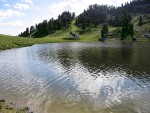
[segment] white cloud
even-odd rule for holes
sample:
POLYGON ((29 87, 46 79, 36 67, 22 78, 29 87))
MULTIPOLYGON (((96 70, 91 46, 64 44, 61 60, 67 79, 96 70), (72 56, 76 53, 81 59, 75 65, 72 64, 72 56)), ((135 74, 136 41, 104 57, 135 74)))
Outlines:
POLYGON ((31 7, 27 4, 16 3, 14 7, 15 8, 21 10, 19 11, 23 10, 28 9, 31 7))
POLYGON ((34 4, 34 9, 37 11, 41 10, 41 8, 39 6, 35 5, 34 4))
POLYGON ((47 7, 50 9, 52 16, 54 16, 56 18, 58 14, 62 13, 64 11, 69 11, 77 13, 75 14, 77 15, 83 12, 83 10, 88 8, 89 5, 96 4, 101 4, 99 5, 103 4, 112 5, 118 6, 122 4, 120 3, 124 3, 128 1, 132 1, 130 0, 61 0, 60 2, 53 4, 51 4, 47 7))
POLYGON ((23 15, 24 15, 24 13, 10 9, 6 9, 8 10, 0 10, 0 18, 6 18, 16 16, 14 17, 19 17, 23 15))
POLYGON ((24 22, 20 20, 14 21, 8 21, 0 20, 0 34, 3 34, 16 36, 23 31, 24 31, 27 26, 28 25, 24 22))
MULTIPOLYGON (((49 0, 49 7, 46 3, 44 9, 37 1, 34 5, 33 2, 33 0, 21 0, 21 2, 20 3, 16 3, 15 7, 20 10, 20 11, 18 11, 10 9, 4 10, 0 10, 0 33, 12 35, 16 35, 25 30, 25 28, 35 24, 36 23, 42 22, 45 19, 49 19, 53 17, 55 18, 64 11, 66 11, 75 12, 76 14, 77 15, 83 12, 83 10, 88 8, 89 5, 94 4, 105 4, 118 6, 122 4, 120 3, 124 3, 132 0, 60 0, 56 2, 51 3, 51 0, 49 0), (30 11, 31 12, 26 14, 27 16, 22 18, 22 17, 20 16, 25 15, 25 11, 24 13, 22 12, 21 11, 22 10, 30 8, 31 6, 32 10, 30 11), (11 20, 16 20, 16 17, 21 17, 18 19, 22 19, 22 21, 13 21, 11 20)), ((0 0, 1 1, 8 1, 6 0, 0 0)), ((41 5, 44 5, 44 0, 43 0, 43 4, 41 5)), ((9 5, 4 4, 7 6, 9 7, 9 5)))
POLYGON ((0 28, 0 34, 14 35, 15 36, 19 34, 17 33, 20 33, 25 30, 26 26, 27 28, 27 23, 23 22, 19 20, 18 21, 14 21, 4 22, 0 22, 1 27, 0 28))
POLYGON ((9 22, 1 22, 0 25, 4 27, 4 26, 15 27, 20 27, 24 26, 24 23, 21 21, 13 21, 9 22))
POLYGON ((10 7, 10 4, 5 4, 2 6, 9 7, 10 7))
POLYGON ((2 2, 6 2, 8 0, 0 0, 2 2))
POLYGON ((22 0, 22 1, 31 5, 32 7, 33 5, 33 0, 22 0))

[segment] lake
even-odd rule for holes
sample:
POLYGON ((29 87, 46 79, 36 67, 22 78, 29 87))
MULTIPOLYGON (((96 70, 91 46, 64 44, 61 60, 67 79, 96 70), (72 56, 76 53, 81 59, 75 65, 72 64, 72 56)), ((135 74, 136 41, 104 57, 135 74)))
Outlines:
POLYGON ((79 43, 75 42, 71 43, 57 43, 36 45, 29 47, 0 51, 0 98, 4 98, 11 102, 15 102, 21 105, 25 106, 29 106, 34 112, 41 113, 150 113, 150 42, 137 42, 133 43, 119 42, 113 41, 111 42, 107 42, 79 43))

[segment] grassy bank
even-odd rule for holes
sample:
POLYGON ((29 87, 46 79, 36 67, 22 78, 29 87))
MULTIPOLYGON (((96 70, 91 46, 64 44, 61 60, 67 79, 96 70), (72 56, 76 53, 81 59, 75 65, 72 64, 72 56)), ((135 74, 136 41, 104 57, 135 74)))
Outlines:
MULTIPOLYGON (((69 30, 62 30, 58 31, 55 33, 51 35, 49 35, 43 38, 26 38, 11 36, 4 35, 0 35, 0 50, 15 48, 29 46, 36 44, 50 43, 59 42, 91 42, 98 41, 98 40, 100 36, 100 28, 95 28, 91 30, 86 32, 81 35, 79 40, 70 40, 71 37, 69 33, 71 31, 69 30)), ((110 36, 109 39, 115 38, 116 39, 120 40, 118 32, 120 31, 116 28, 110 28, 110 30, 113 34, 113 36, 110 36)), ((138 41, 149 41, 149 39, 144 37, 144 36, 140 35, 142 36, 138 36, 138 41)), ((130 41, 130 38, 129 39, 130 41)))
POLYGON ((79 40, 70 40, 71 36, 69 33, 70 31, 70 29, 57 31, 57 32, 51 35, 45 36, 47 37, 39 38, 25 38, 14 36, 0 35, 0 48, 1 50, 6 49, 15 48, 28 46, 36 44, 50 43, 57 42, 71 42, 92 41, 90 42, 94 41, 98 41, 99 33, 99 29, 97 28, 95 29, 94 29, 88 32, 83 33, 80 38, 79 40))
POLYGON ((0 100, 0 113, 31 113, 33 112, 29 112, 29 108, 27 107, 20 107, 15 104, 6 102, 5 100, 1 99, 0 100))
POLYGON ((49 35, 45 37, 39 38, 26 38, 14 36, 2 35, 0 35, 0 50, 2 50, 6 49, 22 47, 29 46, 36 44, 50 43, 57 42, 71 42, 92 41, 90 42, 94 41, 98 41, 98 38, 100 34, 98 33, 100 33, 100 29, 98 28, 96 28, 84 33, 81 34, 83 35, 81 35, 79 40, 69 40, 73 37, 70 35, 70 31, 73 31, 75 33, 79 33, 82 31, 75 26, 74 25, 75 20, 71 22, 70 28, 63 30, 58 31, 53 34, 49 35))
MULTIPOLYGON (((29 46, 36 44, 50 43, 57 42, 91 42, 98 41, 98 40, 100 36, 101 26, 100 26, 96 28, 90 29, 92 30, 88 30, 85 32, 81 32, 83 31, 74 25, 75 21, 76 20, 73 20, 70 26, 70 28, 63 30, 58 31, 53 34, 47 36, 42 38, 24 38, 15 36, 1 35, 0 36, 0 50, 2 50, 6 49, 22 47, 29 46), (80 39, 78 40, 69 40, 73 37, 70 35, 70 31, 74 32, 72 33, 76 33, 80 34, 80 39)), ((134 17, 132 21, 132 23, 134 23, 135 36, 137 39, 137 41, 150 41, 150 38, 146 38, 144 35, 147 29, 150 29, 150 24, 148 20, 148 19, 150 15, 148 15, 143 18, 144 23, 143 26, 138 27, 138 17, 134 17)), ((112 39, 114 38, 118 40, 120 40, 120 38, 121 28, 115 27, 109 27, 109 30, 112 35, 108 37, 108 39, 112 39)), ((131 38, 129 37, 125 40, 130 41, 131 41, 131 38)))

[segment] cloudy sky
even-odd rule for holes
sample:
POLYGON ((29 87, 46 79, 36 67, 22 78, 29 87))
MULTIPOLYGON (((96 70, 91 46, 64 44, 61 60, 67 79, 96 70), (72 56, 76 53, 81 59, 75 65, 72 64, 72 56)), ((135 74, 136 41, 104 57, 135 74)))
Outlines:
POLYGON ((87 9, 88 6, 92 4, 105 4, 118 6, 122 4, 120 3, 124 3, 132 0, 0 0, 0 34, 17 35, 22 31, 23 31, 28 27, 35 24, 40 22, 46 19, 49 19, 53 17, 55 18, 64 11, 66 11, 75 12, 76 14, 77 15, 83 12, 84 9, 87 9))

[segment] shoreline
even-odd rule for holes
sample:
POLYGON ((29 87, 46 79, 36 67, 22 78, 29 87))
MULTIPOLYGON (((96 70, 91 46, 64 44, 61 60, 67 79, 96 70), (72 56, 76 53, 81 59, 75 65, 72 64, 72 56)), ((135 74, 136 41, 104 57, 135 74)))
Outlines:
POLYGON ((9 102, 8 101, 4 99, 0 99, 0 113, 9 113, 7 112, 12 113, 34 113, 30 111, 29 107, 23 107, 15 103, 9 102))
MULTIPOLYGON (((104 41, 97 41, 99 40, 95 41, 95 40, 88 41, 80 39, 78 40, 71 40, 57 41, 50 41, 50 40, 46 42, 41 42, 37 43, 39 42, 35 43, 37 42, 30 44, 31 43, 27 44, 29 43, 26 44, 14 46, 8 46, 10 45, 1 46, 0 44, 0 51, 13 49, 17 48, 28 47, 38 44, 43 44, 58 43, 65 43, 69 42, 67 43, 72 42, 102 42, 104 41)), ((123 42, 133 42, 130 40, 120 40, 116 38, 114 39, 109 39, 105 41, 104 42, 118 41, 123 42)), ((150 39, 146 38, 148 39, 145 38, 144 40, 139 40, 135 41, 135 43, 138 42, 150 42, 150 39)), ((34 40, 33 38, 32 40, 34 40)))

